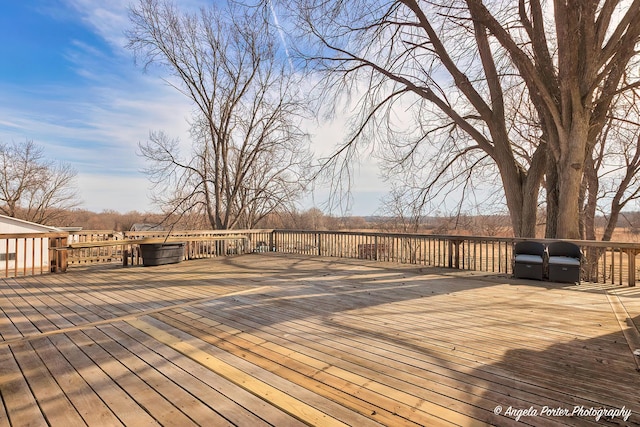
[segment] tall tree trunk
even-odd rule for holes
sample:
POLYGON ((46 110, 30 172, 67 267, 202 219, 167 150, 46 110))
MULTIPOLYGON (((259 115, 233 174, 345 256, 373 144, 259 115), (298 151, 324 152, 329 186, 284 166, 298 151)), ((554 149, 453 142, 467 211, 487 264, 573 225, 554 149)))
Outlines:
POLYGON ((557 163, 559 197, 558 204, 557 229, 556 238, 569 239, 580 239, 579 216, 580 208, 579 204, 581 183, 583 178, 586 146, 588 136, 589 120, 578 116, 574 111, 580 107, 575 106, 568 138, 560 141, 560 157, 557 163))
POLYGON ((504 172, 501 168, 501 176, 506 199, 514 234, 517 237, 535 237, 536 233, 537 215, 537 202, 542 174, 539 165, 535 166, 531 166, 527 174, 522 171, 510 174, 504 172))
POLYGON ((537 213, 537 207, 540 185, 545 172, 546 156, 546 146, 542 143, 532 155, 528 170, 523 169, 507 156, 503 158, 498 157, 495 159, 499 169, 501 177, 514 234, 517 237, 536 237, 537 213))
POLYGON ((522 219, 523 217, 521 232, 519 237, 536 237, 538 195, 539 191, 539 182, 533 189, 528 185, 524 185, 523 206, 522 219))
POLYGON ((557 234, 558 213, 559 207, 558 176, 557 166, 553 157, 550 152, 547 155, 547 171, 545 184, 546 186, 546 217, 545 238, 555 238, 557 234))
POLYGON ((585 183, 584 188, 584 207, 582 217, 582 221, 584 228, 584 233, 583 238, 587 240, 596 240, 595 223, 595 219, 598 199, 599 183, 596 169, 592 158, 590 156, 586 158, 585 169, 585 174, 584 179, 585 183))
MULTIPOLYGON (((585 160, 584 179, 581 188, 582 197, 581 206, 583 206, 581 214, 581 223, 583 227, 583 238, 587 240, 596 240, 595 218, 598 198, 599 184, 596 167, 592 156, 587 156, 585 160)), ((586 279, 593 280, 597 279, 598 262, 603 252, 602 248, 591 247, 586 250, 585 261, 583 267, 586 273, 586 279)))

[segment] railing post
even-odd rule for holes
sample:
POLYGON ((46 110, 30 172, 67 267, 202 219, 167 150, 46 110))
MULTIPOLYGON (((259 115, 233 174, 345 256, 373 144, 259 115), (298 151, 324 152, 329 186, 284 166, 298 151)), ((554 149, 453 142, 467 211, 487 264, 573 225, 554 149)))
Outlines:
POLYGON ((66 236, 61 238, 61 246, 65 248, 59 251, 60 257, 60 262, 59 264, 60 268, 60 272, 66 272, 68 267, 68 250, 66 249, 68 242, 68 236, 66 236))
POLYGON ((66 248, 68 241, 68 235, 63 237, 54 237, 50 238, 49 246, 50 248, 50 261, 51 265, 50 268, 51 272, 57 273, 66 272, 68 265, 68 251, 66 248))
POLYGON ((449 241, 448 268, 452 268, 459 269, 460 267, 460 256, 459 249, 461 241, 451 239, 449 241))
POLYGON ((274 230, 272 231, 271 232, 269 238, 269 251, 276 251, 275 242, 275 235, 276 231, 274 230))
POLYGON ((124 267, 128 266, 129 260, 129 246, 131 245, 124 245, 124 243, 121 247, 122 259, 123 267, 124 267))
POLYGON ((378 260, 378 235, 374 236, 374 248, 372 256, 373 256, 373 260, 379 261, 378 260))
MULTIPOLYGON (((49 237, 49 254, 50 272, 52 273, 56 272, 58 261, 57 249, 58 243, 58 237, 49 237)), ((17 243, 16 246, 17 248, 17 243)), ((8 255, 8 250, 7 253, 8 255)))
POLYGON ((637 254, 637 250, 633 249, 629 249, 627 252, 628 256, 628 287, 632 287, 636 286, 636 274, 635 259, 637 254))

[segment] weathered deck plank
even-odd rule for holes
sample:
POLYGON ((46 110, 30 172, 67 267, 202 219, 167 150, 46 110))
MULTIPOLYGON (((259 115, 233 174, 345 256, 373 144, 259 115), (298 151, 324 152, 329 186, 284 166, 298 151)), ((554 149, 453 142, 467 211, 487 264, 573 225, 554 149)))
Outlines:
POLYGON ((35 398, 29 389, 28 384, 21 371, 10 348, 0 348, 0 392, 6 413, 6 419, 10 420, 13 425, 34 426, 45 424, 45 419, 40 410, 35 398))
MULTIPOLYGON (((91 348, 97 344, 78 334, 71 339, 68 334, 53 336, 49 338, 51 342, 73 367, 87 384, 90 389, 85 390, 85 394, 91 394, 99 398, 117 416, 117 420, 107 420, 93 415, 92 408, 78 408, 84 410, 91 415, 89 423, 94 422, 98 425, 102 422, 107 426, 109 421, 114 425, 121 423, 125 425, 156 426, 160 425, 125 391, 121 388, 107 372, 108 368, 96 363, 81 347, 91 348)), ((104 418, 110 417, 105 412, 104 418)))
MULTIPOLYGON (((59 387, 58 383, 50 372, 56 371, 56 365, 61 365, 59 360, 55 357, 51 357, 51 354, 45 355, 47 362, 47 367, 42 362, 42 360, 33 346, 29 343, 23 343, 12 346, 14 356, 21 368, 22 373, 30 388, 43 413, 47 414, 48 422, 59 425, 65 424, 70 427, 86 425, 83 419, 67 396, 58 392, 59 387)), ((71 371, 75 375, 75 368, 71 371)))
POLYGON ((239 257, 201 260, 159 267, 79 267, 66 274, 0 279, 0 425, 241 425, 520 425, 598 425, 594 415, 574 417, 524 416, 517 423, 514 415, 494 414, 494 409, 562 408, 570 410, 577 406, 631 409, 631 417, 620 425, 640 425, 640 372, 633 352, 640 323, 640 291, 631 288, 588 284, 577 286, 489 278, 482 280, 371 262, 263 254, 239 257))

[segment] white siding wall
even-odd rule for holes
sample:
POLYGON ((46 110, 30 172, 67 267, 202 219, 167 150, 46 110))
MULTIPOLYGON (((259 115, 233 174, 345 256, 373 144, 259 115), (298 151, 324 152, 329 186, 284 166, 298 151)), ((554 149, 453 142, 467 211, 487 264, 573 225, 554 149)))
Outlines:
POLYGON ((54 229, 36 224, 17 220, 0 215, 0 271, 7 269, 10 271, 15 270, 17 264, 17 271, 20 272, 26 269, 30 271, 32 270, 48 269, 49 265, 49 238, 18 238, 2 239, 1 234, 32 233, 42 233, 54 231, 54 229))
POLYGON ((49 238, 29 238, 27 239, 0 239, 0 270, 7 268, 10 270, 16 270, 16 261, 18 271, 22 271, 26 267, 29 271, 33 268, 39 270, 41 266, 46 270, 49 266, 49 238))

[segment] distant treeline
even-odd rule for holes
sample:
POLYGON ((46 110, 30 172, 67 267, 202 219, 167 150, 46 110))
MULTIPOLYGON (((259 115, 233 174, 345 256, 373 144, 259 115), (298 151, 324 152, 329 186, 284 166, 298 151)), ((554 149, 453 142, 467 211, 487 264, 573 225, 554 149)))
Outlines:
MULTIPOLYGON (((265 228, 319 230, 363 230, 436 234, 467 234, 489 236, 512 236, 511 223, 508 215, 471 215, 425 216, 418 219, 383 216, 335 216, 326 214, 319 209, 313 208, 306 211, 274 213, 262 220, 256 228, 265 228)), ((125 213, 109 210, 98 213, 87 210, 75 209, 60 212, 55 223, 45 224, 50 226, 81 227, 86 230, 105 230, 126 231, 131 229, 134 224, 160 224, 166 229, 182 230, 189 229, 209 229, 207 219, 202 215, 167 216, 159 213, 145 213, 134 211, 125 213)), ((640 211, 636 212, 623 212, 618 221, 617 227, 633 234, 640 234, 640 211)), ((596 218, 596 227, 604 227, 607 219, 601 216, 596 218)), ((539 224, 540 233, 544 232, 544 216, 539 224)))

